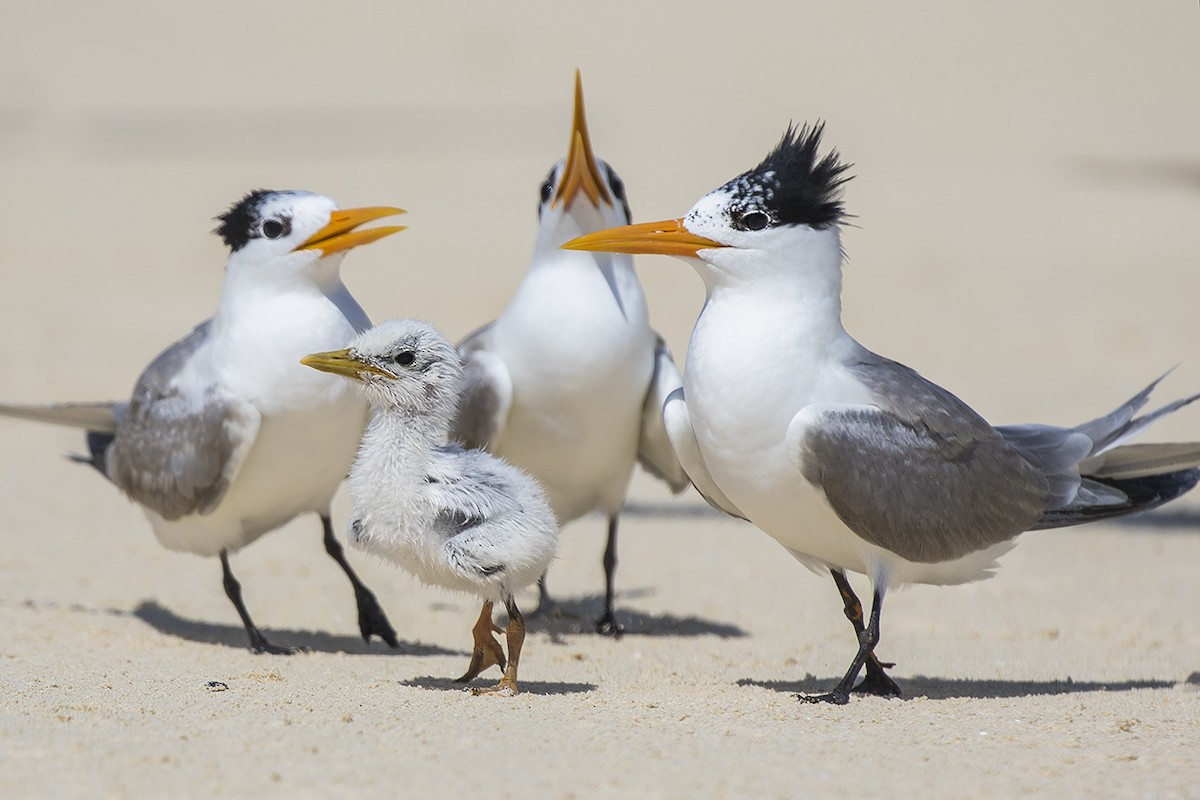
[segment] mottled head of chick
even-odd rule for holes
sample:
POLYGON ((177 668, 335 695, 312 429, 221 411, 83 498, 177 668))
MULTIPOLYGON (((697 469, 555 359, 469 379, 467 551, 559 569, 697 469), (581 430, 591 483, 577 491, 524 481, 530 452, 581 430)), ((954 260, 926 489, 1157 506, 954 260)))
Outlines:
POLYGON ((311 354, 300 361, 307 366, 356 380, 372 406, 379 410, 449 417, 453 412, 461 390, 463 367, 459 353, 442 334, 428 322, 399 319, 384 322, 362 333, 343 350, 311 354))

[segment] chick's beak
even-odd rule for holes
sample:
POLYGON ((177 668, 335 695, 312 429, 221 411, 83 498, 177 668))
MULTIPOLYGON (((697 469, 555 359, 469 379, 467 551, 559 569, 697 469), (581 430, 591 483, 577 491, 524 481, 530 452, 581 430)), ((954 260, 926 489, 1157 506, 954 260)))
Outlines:
POLYGON ((656 222, 642 223, 602 230, 581 236, 561 245, 562 249, 633 254, 658 254, 678 256, 695 257, 700 250, 727 247, 721 243, 692 233, 685 228, 682 218, 656 222))
POLYGON ((318 370, 351 378, 357 380, 362 380, 365 374, 374 374, 391 377, 388 373, 369 363, 353 355, 349 349, 323 352, 311 354, 302 358, 300 363, 318 370))
POLYGON ((320 249, 326 257, 331 254, 348 250, 361 245, 370 243, 405 229, 405 226, 383 226, 361 230, 354 230, 367 222, 385 217, 406 213, 404 209, 382 206, 333 210, 327 224, 294 249, 295 251, 315 249, 320 249))
POLYGON ((568 211, 580 192, 584 193, 595 208, 602 202, 612 204, 612 199, 591 147, 584 108, 581 75, 578 69, 576 75, 574 119, 566 164, 555 195, 554 204, 561 202, 568 211))

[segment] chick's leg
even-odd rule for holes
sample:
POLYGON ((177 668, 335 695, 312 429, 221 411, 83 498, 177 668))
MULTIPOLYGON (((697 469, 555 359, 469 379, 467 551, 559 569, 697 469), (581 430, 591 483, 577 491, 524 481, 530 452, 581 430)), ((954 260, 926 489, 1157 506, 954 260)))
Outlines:
POLYGON ((514 598, 510 595, 504 599, 509 620, 506 630, 506 635, 508 646, 508 662, 501 680, 493 687, 472 689, 474 695, 514 696, 519 692, 517 679, 518 665, 526 631, 524 618, 516 604, 514 598))
POLYGON ((490 600, 484 602, 479 617, 472 630, 474 641, 473 653, 467 672, 455 682, 467 683, 492 665, 498 665, 502 669, 506 669, 506 658, 498 641, 494 638, 493 633, 502 630, 495 626, 492 619, 493 604, 490 600))

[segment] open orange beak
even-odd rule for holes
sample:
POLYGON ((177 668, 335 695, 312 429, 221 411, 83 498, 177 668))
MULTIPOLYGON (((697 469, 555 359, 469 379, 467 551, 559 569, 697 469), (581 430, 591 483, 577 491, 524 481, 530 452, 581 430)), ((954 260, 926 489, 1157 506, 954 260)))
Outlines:
POLYGON ((406 213, 403 209, 391 207, 366 207, 360 208, 335 210, 331 213, 329 223, 293 250, 321 249, 326 256, 351 249, 360 245, 371 243, 394 233, 404 230, 406 226, 384 226, 360 230, 355 229, 368 222, 385 217, 406 213))
POLYGON ((595 207, 599 207, 600 201, 612 204, 612 199, 591 147, 585 114, 580 70, 576 70, 574 119, 567 161, 554 200, 554 204, 563 203, 565 209, 569 209, 579 193, 584 193, 595 207))
POLYGON ((581 236, 561 245, 562 249, 633 254, 659 254, 676 256, 695 257, 700 250, 727 247, 721 243, 689 232, 684 226, 682 218, 655 222, 635 224, 603 230, 581 236))

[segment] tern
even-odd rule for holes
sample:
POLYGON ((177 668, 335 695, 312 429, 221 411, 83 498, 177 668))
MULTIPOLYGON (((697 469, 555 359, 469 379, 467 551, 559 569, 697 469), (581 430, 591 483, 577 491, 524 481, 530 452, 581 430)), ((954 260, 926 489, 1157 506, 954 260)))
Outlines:
MULTIPOLYGON (((608 539, 603 561, 605 573, 605 608, 595 627, 599 633, 615 635, 622 631, 613 613, 618 521, 636 462, 667 482, 675 493, 687 487, 687 478, 673 453, 662 423, 662 402, 682 382, 663 339, 650 327, 646 300, 629 256, 561 251, 559 246, 578 235, 630 222, 624 184, 611 167, 593 154, 585 116, 581 79, 576 72, 574 120, 567 158, 556 163, 540 186, 538 235, 528 271, 507 308, 496 320, 468 336, 458 345, 466 366, 465 395, 453 427, 453 437, 468 447, 483 447, 529 472, 544 485, 560 525, 597 510, 608 516, 608 539)), ((542 613, 553 606, 542 579, 539 585, 542 613)))
POLYGON ((373 411, 347 482, 353 507, 349 538, 352 544, 396 563, 428 584, 481 595, 484 605, 473 629, 474 645, 470 667, 458 681, 466 683, 494 664, 505 672, 497 685, 474 693, 511 696, 518 692, 517 669, 525 634, 525 623, 513 593, 533 583, 546 571, 557 549, 558 524, 540 485, 530 476, 487 452, 450 443, 450 424, 462 391, 463 371, 460 355, 442 335, 426 322, 392 319, 360 335, 344 350, 311 354, 301 361, 312 368, 352 379, 363 392, 373 411), (508 659, 493 636, 492 609, 501 602, 507 611, 508 659))
POLYGON ((883 598, 890 588, 912 583, 955 584, 986 578, 1022 531, 1072 525, 1153 508, 1191 489, 1200 479, 1200 444, 1121 445, 1153 421, 1197 399, 1194 395, 1138 417, 1157 381, 1105 416, 1070 428, 1039 424, 993 427, 961 400, 905 366, 867 350, 847 333, 840 320, 843 253, 838 229, 845 216, 841 195, 848 167, 835 150, 820 156, 822 125, 789 128, 778 146, 758 165, 701 198, 683 218, 595 232, 565 245, 573 249, 674 255, 686 259, 704 280, 708 295, 690 338, 683 388, 669 399, 663 412, 670 439, 695 487, 717 508, 756 524, 813 571, 831 571, 860 646, 849 668, 832 692, 802 699, 845 704, 851 691, 898 696, 899 690, 875 655, 883 598), (873 587, 873 605, 864 626, 862 606, 846 578, 846 570, 866 574, 873 587), (805 519, 804 489, 818 493, 834 515, 805 519), (866 678, 853 686, 865 664, 866 678))
POLYGON ((396 648, 396 635, 374 595, 353 572, 331 528, 330 501, 348 471, 366 420, 367 404, 350 386, 333 385, 296 363, 315 349, 340 346, 371 324, 340 278, 339 266, 346 251, 404 229, 400 225, 360 229, 362 224, 404 212, 392 207, 341 209, 330 199, 307 191, 253 191, 220 216, 216 232, 231 251, 216 313, 158 355, 140 375, 129 401, 37 406, 0 405, 0 414, 84 428, 91 456, 77 458, 100 471, 144 510, 160 543, 169 549, 221 558, 224 590, 243 621, 253 652, 287 654, 293 650, 270 644, 250 618, 228 555, 301 514, 315 511, 323 521, 325 549, 344 570, 355 591, 361 635, 368 641, 373 634, 396 648))

